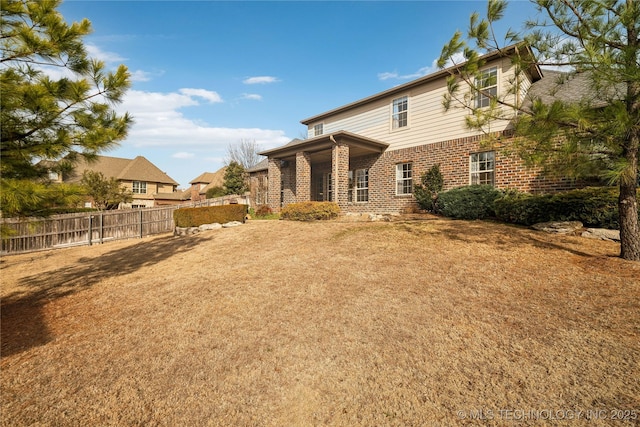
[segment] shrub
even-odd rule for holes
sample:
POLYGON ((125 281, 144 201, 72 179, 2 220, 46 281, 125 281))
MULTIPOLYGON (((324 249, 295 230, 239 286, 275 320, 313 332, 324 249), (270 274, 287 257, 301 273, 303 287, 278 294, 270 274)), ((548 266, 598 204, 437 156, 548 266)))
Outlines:
POLYGON ((281 218, 285 219, 302 221, 317 220, 325 220, 335 218, 340 214, 340 208, 336 203, 330 202, 303 202, 286 205, 281 211, 281 218))
POLYGON ((435 206, 436 210, 443 215, 449 217, 457 219, 482 219, 494 216, 494 201, 503 193, 489 185, 471 185, 450 190, 439 194, 435 206))
POLYGON ((435 205, 438 195, 438 193, 442 191, 444 183, 443 176, 440 170, 440 164, 433 166, 426 172, 421 175, 421 184, 417 184, 414 189, 414 196, 420 208, 428 211, 435 212, 435 205))
POLYGON ((211 188, 206 191, 206 198, 209 199, 214 198, 221 197, 225 195, 225 189, 221 186, 217 186, 211 188))
POLYGON ((239 221, 244 222, 248 210, 248 206, 243 204, 231 204, 229 205, 192 208, 184 208, 178 209, 173 213, 174 222, 177 227, 196 227, 203 224, 218 223, 226 223, 232 221, 239 221))
POLYGON ((267 205, 259 205, 255 210, 255 216, 260 217, 262 217, 267 216, 272 214, 272 212, 271 208, 267 205))
POLYGON ((588 226, 606 228, 619 228, 618 207, 618 189, 611 187, 591 187, 547 195, 533 195, 511 191, 506 193, 495 202, 495 210, 497 218, 503 221, 526 225, 531 225, 539 222, 554 221, 579 221, 588 226))

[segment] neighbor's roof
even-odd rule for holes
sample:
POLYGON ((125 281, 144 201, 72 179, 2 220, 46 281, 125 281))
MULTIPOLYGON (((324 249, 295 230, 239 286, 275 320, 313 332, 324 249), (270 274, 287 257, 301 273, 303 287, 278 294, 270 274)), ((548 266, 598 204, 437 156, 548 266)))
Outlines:
MULTIPOLYGON (((423 85, 426 83, 447 77, 456 71, 462 64, 458 64, 406 83, 362 99, 305 119, 301 121, 302 124, 307 125, 321 120, 327 117, 349 110, 353 108, 373 102, 395 94, 399 94, 415 87, 423 85)), ((516 45, 511 45, 499 51, 497 50, 482 56, 480 59, 486 61, 490 61, 498 58, 507 56, 517 49, 522 49, 522 46, 516 45)), ((542 77, 541 69, 535 64, 529 71, 534 82, 542 77)), ((529 55, 534 55, 529 47, 525 46, 524 47, 529 55)))
POLYGON ((190 190, 185 190, 183 191, 178 191, 170 193, 157 193, 153 195, 155 200, 176 200, 181 201, 190 200, 191 196, 190 190))
POLYGON ((165 184, 179 185, 178 183, 143 156, 138 156, 134 159, 130 159, 104 156, 97 156, 95 160, 89 161, 81 157, 74 169, 74 173, 68 177, 67 181, 72 182, 80 181, 85 170, 90 170, 102 173, 105 177, 109 178, 113 177, 119 180, 155 182, 165 184))
POLYGON ((249 173, 253 172, 256 172, 269 169, 268 168, 268 158, 265 158, 254 166, 250 168, 249 168, 245 171, 249 173))

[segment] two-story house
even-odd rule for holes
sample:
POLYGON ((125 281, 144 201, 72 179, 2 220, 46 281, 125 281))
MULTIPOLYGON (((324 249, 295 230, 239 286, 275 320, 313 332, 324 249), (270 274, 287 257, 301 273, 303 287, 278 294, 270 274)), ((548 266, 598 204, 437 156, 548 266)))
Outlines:
MULTIPOLYGON (((82 158, 74 165, 74 169, 61 175, 50 176, 53 181, 62 182, 77 183, 81 181, 84 171, 89 170, 102 173, 107 178, 116 178, 122 186, 131 191, 133 195, 133 202, 125 204, 121 204, 120 208, 140 208, 157 206, 156 197, 161 199, 165 196, 171 197, 176 191, 178 183, 143 156, 138 156, 132 159, 103 156, 98 156, 94 161, 88 162, 82 158)), ((87 201, 87 206, 90 207, 91 201, 87 201)))
MULTIPOLYGON (((288 203, 307 201, 336 201, 344 212, 374 212, 379 213, 400 212, 417 207, 412 189, 422 174, 435 164, 440 165, 446 189, 472 184, 490 184, 500 188, 514 188, 529 192, 550 191, 569 188, 574 184, 571 180, 544 176, 540 170, 527 168, 515 154, 507 154, 497 146, 485 146, 485 134, 466 128, 465 117, 470 111, 460 108, 444 109, 442 103, 447 87, 446 81, 453 69, 445 69, 301 121, 308 129, 308 139, 294 140, 283 146, 261 152, 268 160, 266 170, 252 172, 266 174, 269 185, 268 204, 275 212, 288 203)), ((502 94, 514 76, 514 67, 510 59, 494 53, 486 55, 482 76, 486 75, 483 91, 502 94)), ((543 78, 542 70, 533 66, 520 81, 520 90, 509 96, 522 97, 543 78)), ((501 146, 507 145, 512 132, 508 120, 492 124, 491 132, 499 136, 501 146)), ((480 94, 477 100, 479 108, 489 101, 489 97, 480 94)))

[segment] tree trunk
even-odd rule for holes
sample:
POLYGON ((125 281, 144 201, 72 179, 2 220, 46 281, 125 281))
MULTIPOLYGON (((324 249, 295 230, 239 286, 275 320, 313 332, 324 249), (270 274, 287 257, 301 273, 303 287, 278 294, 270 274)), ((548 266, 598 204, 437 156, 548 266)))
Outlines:
POLYGON ((640 228, 638 220, 637 184, 638 176, 638 151, 640 144, 640 132, 637 130, 632 130, 628 144, 624 147, 623 154, 627 162, 627 166, 630 172, 623 175, 620 181, 619 208, 620 235, 621 243, 621 258, 628 260, 640 261, 640 228))

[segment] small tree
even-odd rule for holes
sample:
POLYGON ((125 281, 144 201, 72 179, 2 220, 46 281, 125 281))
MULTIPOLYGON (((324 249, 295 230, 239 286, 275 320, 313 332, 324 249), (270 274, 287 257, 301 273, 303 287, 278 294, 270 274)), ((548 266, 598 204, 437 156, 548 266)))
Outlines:
POLYGON ((220 197, 225 195, 225 190, 224 188, 220 186, 209 188, 206 193, 206 198, 208 199, 220 197))
POLYGON ((87 195, 92 198, 96 207, 100 210, 105 210, 117 208, 120 203, 127 203, 133 201, 133 196, 131 192, 122 186, 116 178, 112 177, 107 179, 101 172, 86 170, 83 174, 81 183, 86 190, 87 195))
POLYGON ((436 210, 436 202, 439 192, 443 190, 444 181, 439 164, 432 166, 429 170, 422 174, 421 179, 421 184, 415 184, 414 195, 420 207, 428 211, 435 212, 436 210))
POLYGON ((226 168, 224 176, 224 188, 225 194, 229 195, 233 194, 238 195, 244 194, 248 189, 245 169, 242 165, 234 161, 231 161, 226 168))

